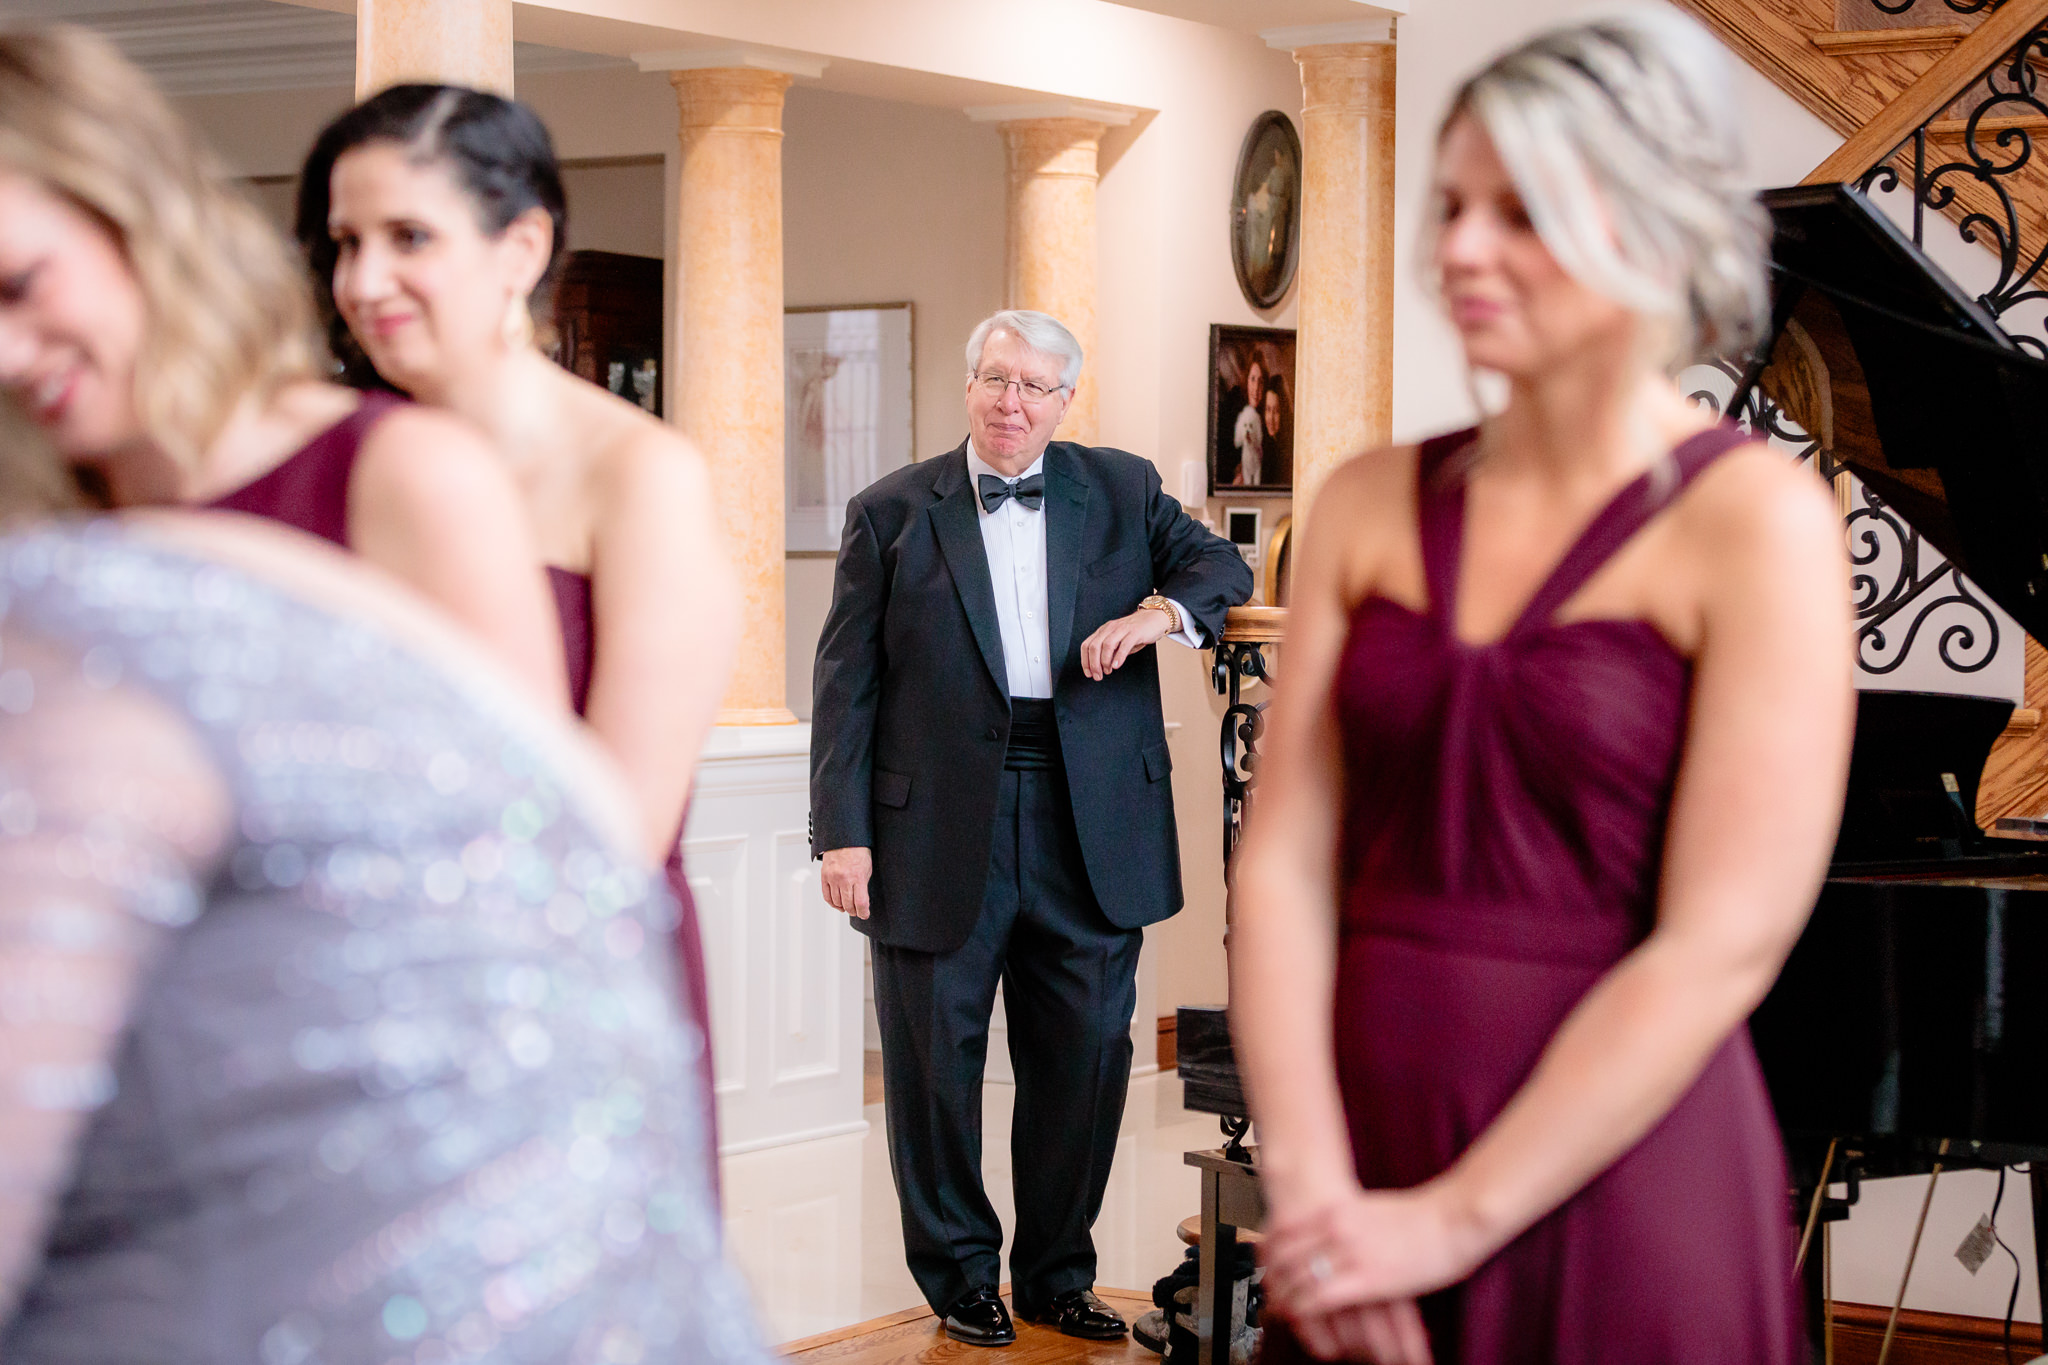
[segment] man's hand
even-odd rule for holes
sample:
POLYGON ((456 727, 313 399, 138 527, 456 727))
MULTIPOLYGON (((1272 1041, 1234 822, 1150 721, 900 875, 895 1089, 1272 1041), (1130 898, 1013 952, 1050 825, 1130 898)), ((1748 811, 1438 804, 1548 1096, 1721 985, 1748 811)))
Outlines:
POLYGON ((1092 680, 1101 680, 1120 667, 1134 651, 1156 643, 1167 635, 1170 621, 1166 612, 1154 608, 1142 607, 1129 615, 1105 623, 1086 639, 1081 646, 1081 659, 1084 673, 1092 680))
POLYGON ((833 908, 856 918, 865 919, 869 917, 870 906, 869 885, 872 874, 872 853, 870 848, 862 846, 828 850, 823 854, 821 880, 824 897, 833 908))

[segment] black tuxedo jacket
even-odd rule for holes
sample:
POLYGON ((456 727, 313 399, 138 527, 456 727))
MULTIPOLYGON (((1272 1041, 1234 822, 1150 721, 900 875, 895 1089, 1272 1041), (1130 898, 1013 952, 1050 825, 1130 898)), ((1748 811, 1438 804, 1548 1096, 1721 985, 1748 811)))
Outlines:
MULTIPOLYGON (((850 501, 829 613, 815 662, 811 784, 813 852, 865 845, 874 851, 870 918, 854 926, 889 946, 947 952, 963 944, 980 912, 1011 714, 994 592, 963 443, 955 452, 890 473, 850 501)), ((1252 573, 1234 546, 1204 529, 1165 494, 1153 464, 1123 451, 1053 442, 1044 459, 1050 657, 1061 750, 1089 883, 1109 920, 1126 929, 1165 919, 1183 904, 1155 648, 1140 650, 1101 682, 1081 671, 1080 646, 1102 623, 1132 613, 1155 590, 1177 600, 1213 642, 1229 609, 1251 595, 1252 573)))

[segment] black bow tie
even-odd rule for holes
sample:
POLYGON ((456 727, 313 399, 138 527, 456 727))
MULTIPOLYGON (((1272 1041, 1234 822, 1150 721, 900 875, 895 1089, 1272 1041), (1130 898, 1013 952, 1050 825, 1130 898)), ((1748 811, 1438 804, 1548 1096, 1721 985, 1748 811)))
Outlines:
POLYGON ((987 512, 993 513, 1008 499, 1014 497, 1018 503, 1028 509, 1037 510, 1043 505, 1043 474, 1035 474, 1012 483, 992 474, 980 474, 978 478, 980 500, 987 512))

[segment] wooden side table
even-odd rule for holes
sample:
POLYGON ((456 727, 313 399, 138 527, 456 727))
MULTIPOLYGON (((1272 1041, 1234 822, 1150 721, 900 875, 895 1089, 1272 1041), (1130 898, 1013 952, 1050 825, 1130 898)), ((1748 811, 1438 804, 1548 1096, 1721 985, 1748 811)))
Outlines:
POLYGON ((1193 1317, 1198 1346, 1197 1365, 1229 1365, 1229 1347, 1245 1317, 1245 1282, 1232 1280, 1229 1268, 1240 1230, 1257 1231, 1263 1220, 1263 1200, 1256 1166, 1225 1158, 1220 1149, 1185 1152, 1184 1162, 1201 1171, 1202 1186, 1199 1279, 1193 1317))

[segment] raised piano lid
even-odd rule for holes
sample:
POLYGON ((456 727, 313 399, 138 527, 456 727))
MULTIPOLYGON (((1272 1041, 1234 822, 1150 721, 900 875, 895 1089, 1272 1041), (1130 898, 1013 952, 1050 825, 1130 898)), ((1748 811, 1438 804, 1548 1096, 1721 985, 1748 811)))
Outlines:
POLYGON ((2048 442, 2048 364, 2020 350, 1990 315, 1862 195, 1845 185, 1820 185, 1768 191, 1761 198, 1773 216, 1774 333, 1768 362, 1755 377, 1766 392, 1825 445, 2038 640, 2048 643, 2048 442))

